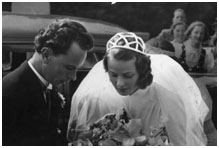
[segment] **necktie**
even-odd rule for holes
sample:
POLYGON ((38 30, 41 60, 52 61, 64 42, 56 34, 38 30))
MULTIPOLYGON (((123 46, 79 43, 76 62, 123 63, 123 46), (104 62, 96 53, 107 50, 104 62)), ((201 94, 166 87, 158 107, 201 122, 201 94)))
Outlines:
POLYGON ((50 120, 51 114, 51 104, 52 90, 50 89, 46 89, 46 103, 48 111, 48 120, 50 120))

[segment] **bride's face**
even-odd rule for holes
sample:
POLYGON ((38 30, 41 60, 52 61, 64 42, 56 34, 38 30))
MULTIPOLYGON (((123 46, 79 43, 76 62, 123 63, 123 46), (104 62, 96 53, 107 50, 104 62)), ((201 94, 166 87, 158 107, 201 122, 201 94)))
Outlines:
POLYGON ((108 61, 108 71, 110 79, 110 80, 117 91, 120 95, 125 96, 130 95, 138 89, 138 87, 136 84, 139 77, 139 75, 136 69, 135 63, 136 59, 135 58, 131 60, 127 61, 116 60, 116 59, 111 56, 109 56, 108 61))

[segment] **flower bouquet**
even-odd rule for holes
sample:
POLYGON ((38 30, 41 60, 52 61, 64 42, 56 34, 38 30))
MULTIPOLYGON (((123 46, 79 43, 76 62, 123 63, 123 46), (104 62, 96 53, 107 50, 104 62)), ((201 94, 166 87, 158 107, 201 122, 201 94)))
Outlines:
POLYGON ((169 141, 169 139, 164 124, 167 120, 165 118, 161 120, 163 124, 160 124, 159 128, 151 127, 150 130, 150 136, 145 136, 142 130, 141 120, 139 119, 131 119, 125 109, 121 109, 118 113, 114 114, 113 113, 107 114, 101 118, 93 124, 88 126, 86 130, 81 130, 78 135, 77 140, 72 143, 71 145, 78 145, 99 146, 135 146, 168 145, 172 145, 169 141))

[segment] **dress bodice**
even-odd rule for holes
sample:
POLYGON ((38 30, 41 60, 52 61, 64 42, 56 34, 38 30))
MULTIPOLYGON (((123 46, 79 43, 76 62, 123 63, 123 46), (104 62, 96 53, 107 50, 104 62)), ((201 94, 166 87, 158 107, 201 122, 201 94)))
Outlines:
POLYGON ((214 58, 212 52, 205 49, 201 46, 200 45, 199 49, 196 49, 191 46, 191 42, 192 41, 188 40, 187 41, 186 40, 182 49, 182 53, 179 59, 179 61, 182 66, 185 70, 185 71, 190 72, 205 73, 211 70, 214 66, 214 58))

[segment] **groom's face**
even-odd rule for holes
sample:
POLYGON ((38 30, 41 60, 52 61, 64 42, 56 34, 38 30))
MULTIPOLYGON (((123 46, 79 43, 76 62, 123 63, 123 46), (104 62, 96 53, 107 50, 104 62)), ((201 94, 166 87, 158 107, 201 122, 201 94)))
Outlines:
POLYGON ((82 66, 86 58, 87 54, 87 52, 82 50, 79 45, 75 42, 73 42, 70 47, 67 53, 68 54, 54 55, 52 54, 50 55, 51 57, 47 65, 46 66, 46 73, 45 71, 46 78, 49 82, 56 86, 68 80, 73 80, 73 82, 76 78, 76 73, 78 68, 82 66))

